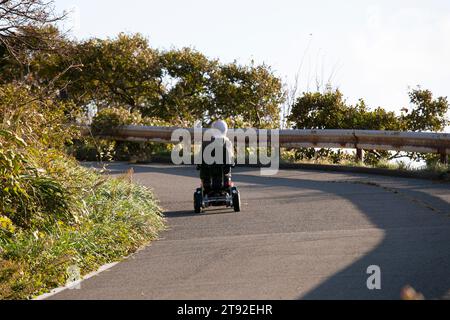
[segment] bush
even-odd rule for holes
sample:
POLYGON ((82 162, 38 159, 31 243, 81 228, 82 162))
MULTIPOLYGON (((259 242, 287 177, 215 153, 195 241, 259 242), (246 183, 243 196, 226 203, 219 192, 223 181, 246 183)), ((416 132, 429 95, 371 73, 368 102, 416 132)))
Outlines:
POLYGON ((68 222, 72 219, 70 199, 71 195, 62 185, 58 180, 48 175, 45 169, 38 167, 28 155, 26 150, 27 144, 21 138, 9 131, 0 129, 0 214, 10 219, 15 224, 22 227, 31 227, 34 225, 46 224, 59 219, 68 222))
MULTIPOLYGON (((72 43, 63 37, 53 25, 61 18, 54 14, 50 3, 30 1, 2 1, 2 10, 5 2, 10 3, 5 10, 8 18, 2 30, 0 88, 0 299, 20 299, 29 298, 66 283, 69 267, 76 266, 84 273, 94 270, 100 265, 120 259, 156 237, 164 222, 152 193, 144 187, 134 185, 128 178, 110 179, 83 168, 73 159, 63 153, 79 136, 77 127, 72 125, 80 116, 82 100, 71 99, 70 88, 72 84, 82 84, 82 96, 86 96, 86 81, 74 81, 74 76, 81 73, 81 64, 76 65, 72 43)), ((140 115, 129 114, 123 109, 103 111, 97 118, 97 130, 103 130, 140 121, 140 115)), ((95 81, 91 81, 97 93, 99 86, 95 81)))
MULTIPOLYGON (((67 148, 69 153, 74 156, 79 160, 84 161, 150 161, 155 157, 169 157, 172 145, 150 142, 113 141, 89 137, 76 141, 67 148)), ((148 117, 142 117, 138 111, 131 112, 123 108, 107 108, 100 111, 93 119, 91 127, 93 136, 113 134, 118 127, 126 125, 167 126, 170 124, 162 120, 148 117)))
POLYGON ((83 214, 79 215, 76 223, 69 223, 59 220, 40 229, 23 228, 15 225, 9 218, 0 215, 0 299, 27 299, 46 292, 57 286, 64 285, 68 278, 67 269, 72 266, 80 268, 82 275, 95 270, 101 265, 119 260, 133 252, 143 245, 156 238, 159 231, 163 229, 164 223, 161 212, 153 195, 147 188, 132 184, 130 177, 111 178, 103 177, 97 173, 80 167, 69 159, 60 167, 69 173, 66 177, 73 177, 68 182, 71 188, 79 190, 80 210, 83 214))
POLYGON ((98 112, 94 118, 91 126, 93 135, 98 135, 109 134, 114 133, 114 130, 121 126, 129 125, 134 124, 139 124, 141 121, 141 115, 137 112, 130 112, 124 108, 105 108, 98 112))
POLYGON ((347 162, 354 161, 355 155, 345 152, 342 150, 336 150, 321 148, 323 149, 307 148, 300 148, 298 149, 286 149, 282 151, 281 156, 282 159, 289 162, 296 162, 300 161, 313 162, 317 162, 321 163, 326 162, 333 164, 341 164, 347 162))
POLYGON ((132 184, 128 178, 110 179, 83 168, 73 159, 64 154, 64 150, 77 135, 77 131, 67 124, 71 117, 70 105, 63 104, 40 92, 34 92, 23 85, 0 85, 0 299, 26 299, 48 291, 53 288, 64 284, 68 277, 67 268, 76 265, 85 273, 97 269, 100 265, 120 259, 157 236, 157 232, 163 228, 163 219, 152 193, 144 187, 132 184))
POLYGON ((75 108, 71 103, 64 103, 58 100, 56 96, 49 96, 43 97, 44 93, 39 91, 34 91, 25 85, 13 84, 8 84, 4 85, 0 85, 0 129, 7 130, 15 134, 29 144, 38 147, 47 149, 49 148, 62 149, 67 143, 71 143, 72 139, 79 136, 79 131, 76 126, 69 125, 77 115, 75 108))

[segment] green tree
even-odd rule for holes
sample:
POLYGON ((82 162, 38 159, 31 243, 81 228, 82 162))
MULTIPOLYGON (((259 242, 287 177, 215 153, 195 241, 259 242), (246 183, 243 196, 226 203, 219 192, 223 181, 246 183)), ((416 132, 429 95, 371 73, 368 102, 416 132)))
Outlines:
POLYGON ((110 107, 124 107, 132 111, 139 110, 144 117, 150 117, 170 121, 175 125, 191 125, 197 120, 201 120, 206 124, 217 118, 228 118, 232 124, 240 119, 242 123, 258 127, 279 127, 279 106, 283 99, 282 85, 280 79, 276 77, 268 66, 264 65, 241 66, 236 63, 222 64, 217 60, 208 58, 200 52, 189 48, 175 49, 161 52, 150 48, 147 40, 139 34, 131 35, 120 34, 117 38, 104 40, 92 39, 78 43, 67 41, 65 45, 69 54, 43 54, 36 57, 32 63, 42 82, 63 89, 64 97, 71 100, 81 107, 94 103, 100 109, 110 107))
POLYGON ((293 107, 289 120, 293 122, 298 129, 349 129, 372 130, 399 130, 401 127, 400 119, 396 116, 394 112, 389 112, 380 107, 371 111, 362 98, 356 105, 347 105, 340 90, 330 90, 323 93, 318 92, 310 93, 305 93, 299 97, 293 107))
MULTIPOLYGON (((299 97, 293 107, 289 120, 293 122, 298 129, 347 129, 370 130, 400 130, 403 126, 400 118, 396 116, 394 112, 389 112, 380 107, 371 111, 362 98, 356 105, 347 105, 340 90, 329 90, 324 93, 317 92, 311 93, 305 93, 299 97)), ((324 149, 317 151, 313 149, 305 149, 297 152, 297 158, 302 159, 309 159, 322 158, 331 159, 334 163, 338 163, 342 159, 348 158, 348 156, 342 153, 324 149)), ((394 154, 384 151, 369 151, 365 159, 366 163, 372 163, 380 161, 382 159, 389 159, 401 156, 398 153, 394 154)))
POLYGON ((217 71, 218 65, 218 60, 209 60, 206 56, 201 53, 189 48, 184 48, 179 50, 175 49, 161 53, 161 77, 159 78, 161 91, 160 98, 160 109, 156 113, 150 114, 144 111, 144 115, 148 115, 174 121, 176 123, 191 125, 197 120, 203 119, 211 105, 211 96, 209 88, 211 76, 217 71))
POLYGON ((187 123, 191 124, 195 120, 201 120, 206 124, 218 118, 228 119, 231 125, 238 123, 256 127, 279 127, 279 105, 283 100, 282 85, 280 79, 274 76, 270 68, 264 65, 254 66, 256 65, 243 66, 236 63, 222 64, 217 60, 210 60, 197 51, 187 48, 179 50, 171 50, 167 52, 163 52, 161 61, 163 73, 163 82, 165 91, 162 95, 161 106, 166 119, 177 117, 176 122, 187 123))
POLYGON ((401 124, 395 113, 387 111, 384 108, 378 107, 371 111, 363 99, 360 99, 358 103, 354 106, 346 106, 343 110, 344 114, 342 122, 340 126, 341 129, 375 130, 392 130, 390 131, 400 130, 401 124))
POLYGON ((53 6, 53 1, 37 0, 4 0, 0 2, 0 43, 2 47, 8 51, 11 56, 20 62, 26 62, 28 57, 25 53, 29 50, 39 51, 54 50, 55 46, 54 30, 50 27, 56 22, 64 18, 66 14, 56 15, 53 6))
POLYGON ((345 114, 348 108, 345 103, 342 93, 338 90, 334 91, 330 90, 323 93, 317 92, 309 93, 311 92, 305 93, 297 99, 296 103, 293 105, 289 121, 293 122, 296 129, 342 129, 345 125, 345 117, 347 117, 347 121, 352 118, 347 114, 345 114))
POLYGON ((401 117, 404 129, 410 131, 434 131, 436 132, 443 131, 448 123, 447 114, 449 107, 447 97, 439 97, 435 100, 431 91, 422 89, 419 87, 412 90, 408 93, 410 101, 413 106, 411 111, 408 109, 403 109, 404 113, 401 117))
POLYGON ((64 38, 54 25, 56 22, 65 18, 65 13, 59 15, 55 13, 53 6, 53 1, 33 0, 8 0, 6 1, 0 1, 0 83, 5 84, 13 81, 20 82, 27 82, 28 85, 36 85, 36 80, 33 76, 31 64, 37 54, 52 53, 58 52, 62 54, 62 45, 64 38))
POLYGON ((148 109, 157 108, 158 103, 159 84, 157 80, 160 74, 158 53, 150 48, 146 39, 138 34, 131 36, 121 34, 115 39, 92 39, 73 45, 72 54, 68 57, 56 56, 49 67, 52 73, 59 72, 69 65, 75 63, 81 67, 66 73, 60 80, 69 84, 66 86, 67 96, 79 105, 86 105, 94 102, 99 108, 123 106, 132 109, 148 109))
POLYGON ((211 91, 213 98, 212 103, 208 112, 212 118, 228 118, 232 124, 239 123, 246 123, 253 127, 262 128, 278 128, 280 124, 280 106, 284 99, 281 80, 275 76, 269 67, 265 65, 258 65, 240 66, 236 62, 229 64, 220 66, 218 72, 214 74, 211 80, 211 91))

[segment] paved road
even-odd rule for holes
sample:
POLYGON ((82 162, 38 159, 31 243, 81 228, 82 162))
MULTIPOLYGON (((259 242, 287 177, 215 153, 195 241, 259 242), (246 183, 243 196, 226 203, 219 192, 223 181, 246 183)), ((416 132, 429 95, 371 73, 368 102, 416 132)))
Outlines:
MULTIPOLYGON (((258 169, 235 169, 234 179, 242 192, 243 212, 238 214, 226 209, 210 210, 198 216, 192 212, 192 192, 198 184, 197 172, 191 167, 180 167, 161 165, 134 165, 135 181, 154 188, 166 212, 169 230, 161 234, 161 239, 111 269, 83 282, 81 290, 65 290, 51 299, 313 299, 399 299, 402 286, 411 285, 430 299, 450 298, 450 185, 410 179, 380 177, 367 175, 308 171, 281 171, 276 177, 261 177, 258 169), (366 270, 371 264, 381 267, 381 290, 368 291, 366 270)), ((115 164, 110 166, 115 174, 129 169, 129 165, 115 164)))

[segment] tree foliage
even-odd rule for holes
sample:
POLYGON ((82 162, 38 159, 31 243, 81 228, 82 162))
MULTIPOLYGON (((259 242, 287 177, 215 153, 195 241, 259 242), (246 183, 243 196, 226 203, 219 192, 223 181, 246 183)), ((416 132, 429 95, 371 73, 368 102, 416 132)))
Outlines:
POLYGON ((0 47, 5 50, 15 59, 20 62, 27 61, 29 51, 52 51, 56 49, 58 42, 55 36, 53 24, 65 17, 65 13, 57 15, 53 10, 52 1, 38 0, 0 0, 0 47))
POLYGON ((356 105, 348 105, 339 90, 329 90, 324 93, 317 92, 309 93, 305 93, 299 97, 293 107, 289 120, 293 122, 296 128, 303 129, 351 129, 374 130, 398 130, 401 128, 399 119, 394 112, 389 112, 380 107, 371 111, 362 98, 356 105))
POLYGON ((40 78, 49 83, 59 74, 64 73, 58 80, 59 87, 63 87, 64 96, 82 107, 92 103, 100 108, 113 107, 124 107, 133 111, 138 109, 142 115, 156 118, 182 125, 190 125, 199 120, 207 123, 217 118, 229 118, 231 122, 242 120, 250 125, 260 127, 277 127, 279 123, 279 106, 283 99, 281 80, 275 76, 268 66, 251 64, 245 67, 236 63, 224 64, 215 59, 210 59, 201 53, 191 48, 173 49, 165 51, 159 51, 151 48, 147 40, 140 34, 129 35, 121 34, 115 39, 92 39, 77 43, 67 43, 69 54, 46 54, 36 57, 33 65, 38 72, 40 78), (81 67, 64 72, 68 67, 74 65, 81 67))
POLYGON ((405 114, 402 115, 401 119, 404 129, 411 131, 443 131, 448 123, 447 114, 450 105, 446 97, 439 97, 436 99, 433 98, 433 93, 429 90, 424 90, 419 87, 412 90, 408 93, 412 107, 411 110, 405 108, 404 110, 405 114))
POLYGON ((249 66, 241 66, 234 63, 219 67, 219 71, 213 75, 211 89, 214 98, 209 113, 214 118, 229 118, 233 125, 240 121, 259 128, 278 127, 280 118, 280 105, 284 98, 281 81, 276 77, 274 77, 269 67, 264 65, 255 66, 252 64, 249 66))
POLYGON ((339 90, 329 90, 324 93, 317 92, 311 93, 305 93, 299 97, 293 107, 289 120, 293 122, 296 128, 307 129, 351 129, 374 130, 389 130, 393 131, 397 130, 412 131, 443 131, 448 122, 446 115, 449 108, 449 104, 446 97, 440 97, 433 99, 432 93, 428 90, 423 90, 419 87, 409 92, 411 107, 410 109, 402 108, 402 113, 398 115, 381 107, 371 110, 361 98, 356 105, 351 105, 347 104, 339 90))
MULTIPOLYGON (((115 116, 118 110, 141 117, 140 123, 144 122, 188 126, 199 120, 205 125, 218 118, 226 119, 230 126, 241 127, 277 128, 280 124, 280 107, 286 97, 281 81, 267 65, 228 63, 209 58, 197 50, 190 48, 158 50, 151 47, 148 39, 139 34, 120 34, 116 37, 105 39, 70 40, 55 27, 54 23, 65 16, 53 13, 52 1, 32 0, 0 0, 0 83, 4 96, 17 89, 12 106, 22 103, 27 106, 29 102, 21 100, 21 96, 30 95, 33 113, 37 111, 36 102, 48 119, 59 119, 48 124, 50 129, 56 123, 63 125, 74 120, 74 115, 92 105, 96 106, 106 118, 115 116)), ((306 92, 294 101, 288 121, 296 128, 431 131, 442 131, 447 124, 448 99, 444 97, 434 98, 431 92, 419 87, 408 92, 412 104, 399 115, 380 107, 373 109, 368 107, 363 99, 352 105, 347 103, 339 90, 328 89, 324 92, 306 92)), ((64 139, 50 139, 54 145, 57 140, 59 146, 64 145, 64 139)), ((47 130, 42 126, 43 132, 61 132, 61 130, 47 130)), ((25 111, 22 105, 17 110, 25 111)))
MULTIPOLYGON (((449 104, 446 97, 440 97, 434 99, 431 92, 418 87, 409 92, 411 107, 402 109, 402 114, 398 115, 381 107, 370 109, 362 99, 355 105, 348 105, 339 90, 329 90, 323 93, 319 92, 305 93, 296 100, 288 120, 294 123, 294 127, 300 129, 345 129, 407 131, 443 131, 448 123, 446 116, 449 108, 449 104)), ((335 162, 345 158, 344 154, 330 150, 303 149, 296 152, 296 158, 301 159, 309 159, 324 158, 331 159, 335 162)), ((365 163, 374 164, 384 159, 388 160, 405 156, 399 152, 395 153, 369 150, 365 158, 365 163)), ((407 156, 415 160, 435 161, 437 159, 435 155, 408 153, 407 156)))

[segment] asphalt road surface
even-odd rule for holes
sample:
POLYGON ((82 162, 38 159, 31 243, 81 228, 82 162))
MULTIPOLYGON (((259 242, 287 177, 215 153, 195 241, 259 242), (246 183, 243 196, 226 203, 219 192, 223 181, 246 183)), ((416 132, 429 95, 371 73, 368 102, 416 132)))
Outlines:
MULTIPOLYGON (((201 214, 194 214, 192 200, 194 190, 199 185, 198 172, 192 167, 180 167, 164 165, 133 165, 135 181, 153 188, 166 212, 168 230, 161 234, 161 240, 157 241, 110 269, 82 282, 80 290, 65 290, 50 299, 399 299, 402 288, 409 284, 429 299, 450 299, 450 185, 423 180, 382 177, 370 175, 293 170, 282 170, 274 177, 261 177, 259 169, 235 168, 233 179, 241 191, 242 213, 235 213, 229 209, 211 209, 201 214), (367 268, 373 265, 379 266, 381 273, 381 290, 367 289, 367 268)), ((109 167, 115 175, 130 169, 128 164, 114 164, 109 167)))

